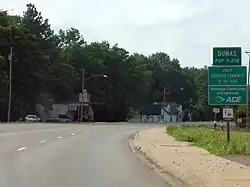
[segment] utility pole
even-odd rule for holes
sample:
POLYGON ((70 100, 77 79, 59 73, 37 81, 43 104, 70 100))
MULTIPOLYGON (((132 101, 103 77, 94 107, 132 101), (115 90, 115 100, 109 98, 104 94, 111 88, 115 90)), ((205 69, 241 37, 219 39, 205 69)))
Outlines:
POLYGON ((250 74, 250 52, 246 51, 245 53, 247 54, 249 59, 248 64, 248 75, 247 82, 248 80, 247 85, 247 99, 246 114, 246 126, 249 126, 249 122, 248 118, 249 112, 249 88, 250 74))
MULTIPOLYGON (((85 75, 85 69, 82 69, 82 79, 81 83, 82 81, 81 88, 81 93, 83 94, 84 93, 84 89, 85 75)), ((84 104, 80 103, 80 122, 82 122, 83 116, 83 105, 84 104)))
POLYGON ((8 57, 9 62, 10 60, 9 69, 9 93, 8 108, 8 114, 7 121, 10 122, 11 107, 12 95, 12 66, 13 52, 13 48, 11 45, 10 49, 10 53, 8 57))
POLYGON ((164 97, 163 95, 164 105, 166 101, 166 87, 164 85, 164 97))
MULTIPOLYGON (((84 86, 87 81, 93 78, 98 77, 102 77, 107 78, 108 76, 104 74, 99 74, 93 75, 85 79, 85 69, 82 69, 81 71, 82 75, 81 86, 81 93, 79 94, 79 98, 80 106, 78 110, 78 114, 79 118, 83 119, 83 112, 84 114, 85 120, 86 118, 89 113, 87 109, 86 108, 90 109, 90 100, 89 93, 88 95, 86 88, 85 90, 85 86, 84 86), (88 107, 85 107, 86 106, 88 107)), ((79 121, 81 121, 80 119, 79 121)))
POLYGON ((82 93, 84 91, 84 87, 85 79, 85 69, 82 69, 82 93))

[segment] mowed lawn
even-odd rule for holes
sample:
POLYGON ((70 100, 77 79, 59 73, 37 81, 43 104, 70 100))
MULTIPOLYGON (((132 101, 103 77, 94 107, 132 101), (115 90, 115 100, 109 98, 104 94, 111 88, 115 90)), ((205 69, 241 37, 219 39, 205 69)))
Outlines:
POLYGON ((231 139, 230 143, 227 143, 226 128, 225 131, 218 130, 216 131, 207 127, 202 126, 188 125, 169 125, 171 126, 167 126, 167 133, 172 136, 176 138, 177 140, 191 142, 196 146, 203 148, 207 150, 211 153, 219 156, 228 155, 250 155, 250 133, 244 132, 231 131, 231 139))

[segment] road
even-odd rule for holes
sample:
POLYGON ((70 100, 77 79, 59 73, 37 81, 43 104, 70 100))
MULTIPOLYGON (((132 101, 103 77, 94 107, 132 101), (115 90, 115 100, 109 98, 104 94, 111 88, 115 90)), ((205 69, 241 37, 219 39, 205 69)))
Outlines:
POLYGON ((154 187, 168 187, 164 180, 144 165, 129 149, 127 139, 130 133, 140 130, 152 127, 152 125, 132 124, 123 123, 111 124, 100 124, 6 124, 0 124, 0 186, 3 187, 154 187))

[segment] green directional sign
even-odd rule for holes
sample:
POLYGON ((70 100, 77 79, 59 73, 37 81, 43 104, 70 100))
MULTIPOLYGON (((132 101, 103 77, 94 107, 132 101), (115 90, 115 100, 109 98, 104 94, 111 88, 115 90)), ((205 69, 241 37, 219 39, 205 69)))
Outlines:
POLYGON ((213 65, 219 66, 223 66, 228 65, 228 66, 233 65, 241 65, 242 61, 241 60, 242 53, 241 51, 241 47, 214 47, 213 50, 213 65))
POLYGON ((209 86, 208 93, 208 101, 209 105, 243 105, 247 104, 247 86, 209 86))
POLYGON ((222 67, 224 66, 218 67, 214 66, 208 68, 208 79, 209 85, 246 85, 247 83, 247 67, 243 66, 230 66, 222 67))

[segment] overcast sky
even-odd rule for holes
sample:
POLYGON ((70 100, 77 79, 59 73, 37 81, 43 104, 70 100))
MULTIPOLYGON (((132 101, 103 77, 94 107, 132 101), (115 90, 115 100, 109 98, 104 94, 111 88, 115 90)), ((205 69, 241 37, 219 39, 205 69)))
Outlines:
POLYGON ((44 17, 49 19, 52 28, 56 29, 61 28, 66 29, 72 27, 78 28, 88 42, 107 40, 112 44, 117 43, 126 49, 130 52, 135 52, 142 53, 146 55, 156 52, 166 52, 172 57, 178 58, 182 66, 191 66, 202 67, 205 65, 211 65, 211 50, 213 46, 241 46, 243 50, 243 65, 247 64, 248 59, 244 52, 246 50, 250 50, 250 2, 246 0, 0 0, 1 9, 13 9, 10 14, 22 14, 27 3, 33 3, 42 13, 44 17))

